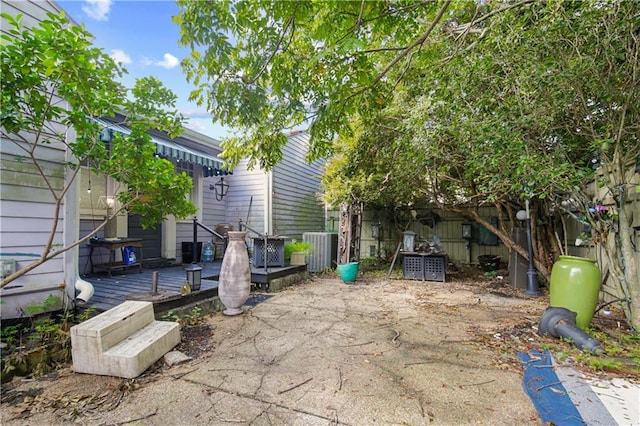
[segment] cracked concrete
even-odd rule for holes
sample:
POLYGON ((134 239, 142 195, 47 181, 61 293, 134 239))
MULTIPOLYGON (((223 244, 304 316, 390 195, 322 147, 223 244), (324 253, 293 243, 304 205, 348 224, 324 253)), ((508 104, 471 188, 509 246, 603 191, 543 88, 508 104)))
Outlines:
MULTIPOLYGON (((208 342, 213 350, 191 362, 174 366, 124 397, 114 409, 106 412, 95 410, 75 419, 75 423, 92 424, 185 425, 212 424, 297 425, 386 425, 469 424, 514 425, 539 424, 539 416, 522 388, 520 370, 506 367, 493 352, 478 343, 477 332, 521 319, 532 311, 541 312, 545 302, 528 299, 504 298, 457 288, 455 283, 371 280, 347 285, 336 279, 315 279, 282 291, 235 318, 216 314, 206 318, 214 331, 208 342)), ((18 422, 9 420, 3 414, 3 424, 45 424, 56 418, 45 411, 18 422)), ((67 379, 77 378, 85 375, 71 374, 67 379)), ((93 376, 96 383, 107 379, 93 376)))

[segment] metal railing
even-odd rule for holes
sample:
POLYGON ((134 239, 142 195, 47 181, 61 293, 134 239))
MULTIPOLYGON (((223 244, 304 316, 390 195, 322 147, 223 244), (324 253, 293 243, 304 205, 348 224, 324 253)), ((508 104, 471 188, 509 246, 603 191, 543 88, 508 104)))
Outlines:
POLYGON ((259 232, 245 224, 242 223, 242 219, 239 219, 238 225, 241 232, 244 228, 249 231, 263 238, 264 241, 262 249, 263 249, 263 267, 266 273, 268 270, 268 234, 259 232))
MULTIPOLYGON (((198 227, 203 229, 212 235, 223 240, 223 253, 226 252, 227 247, 228 243, 228 238, 220 234, 203 224, 198 222, 198 218, 194 217, 193 222, 193 244, 192 249, 193 257, 192 264, 197 264, 198 252, 197 246, 198 240, 198 227)), ((215 244, 214 246, 214 259, 215 257, 215 244)))

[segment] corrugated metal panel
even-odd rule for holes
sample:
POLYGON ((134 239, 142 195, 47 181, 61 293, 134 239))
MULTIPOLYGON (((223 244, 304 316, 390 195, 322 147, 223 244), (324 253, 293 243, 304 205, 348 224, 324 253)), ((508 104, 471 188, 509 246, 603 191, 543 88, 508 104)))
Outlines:
POLYGON ((303 235, 303 241, 308 242, 313 245, 313 249, 309 254, 307 267, 310 272, 315 272, 327 269, 332 268, 337 258, 338 235, 334 233, 316 232, 305 232, 303 235))

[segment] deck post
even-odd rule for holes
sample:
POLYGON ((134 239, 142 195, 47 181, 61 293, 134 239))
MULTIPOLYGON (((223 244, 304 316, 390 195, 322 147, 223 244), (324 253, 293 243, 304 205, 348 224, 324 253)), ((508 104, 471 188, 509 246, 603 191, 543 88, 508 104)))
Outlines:
POLYGON ((192 264, 196 264, 197 262, 197 232, 198 222, 197 217, 194 217, 193 222, 193 237, 192 258, 192 264))

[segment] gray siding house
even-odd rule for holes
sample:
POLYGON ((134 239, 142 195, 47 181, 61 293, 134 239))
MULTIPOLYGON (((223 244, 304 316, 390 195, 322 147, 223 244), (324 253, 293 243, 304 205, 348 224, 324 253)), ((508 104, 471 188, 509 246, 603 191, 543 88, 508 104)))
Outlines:
MULTIPOLYGON (((39 259, 51 232, 55 208, 53 197, 37 172, 34 164, 18 160, 24 153, 23 148, 35 142, 35 135, 23 134, 24 140, 8 134, 2 129, 0 145, 0 260, 4 269, 13 266, 18 270, 39 259)), ((24 316, 29 306, 40 305, 52 295, 61 306, 74 299, 76 283, 82 283, 78 276, 77 264, 77 248, 62 254, 34 269, 29 274, 14 281, 0 290, 0 315, 2 319, 24 316)), ((38 146, 36 154, 39 163, 43 165, 55 191, 62 191, 69 178, 63 163, 71 160, 63 144, 59 142, 38 146)), ((48 12, 59 13, 60 7, 52 1, 3 1, 1 5, 2 12, 14 16, 23 15, 22 24, 28 27, 33 27, 46 18, 48 12)), ((72 186, 60 211, 57 229, 54 236, 54 243, 66 245, 76 240, 78 235, 77 218, 74 200, 77 195, 77 186, 72 186)), ((7 34, 8 24, 2 19, 2 34, 7 34)), ((64 132, 64 127, 56 122, 51 124, 64 132)), ((74 133, 68 132, 66 137, 73 141, 74 133)))
MULTIPOLYGON (((123 212, 98 233, 98 237, 142 238, 143 261, 155 259, 185 261, 183 250, 193 246, 194 219, 212 229, 221 224, 228 224, 237 229, 240 221, 255 230, 249 237, 264 234, 286 236, 292 239, 301 239, 304 232, 323 231, 325 227, 325 208, 319 198, 321 170, 321 162, 307 163, 304 158, 310 141, 306 132, 296 132, 289 135, 282 162, 271 171, 249 170, 244 160, 232 173, 224 170, 222 161, 217 156, 222 151, 217 140, 186 128, 181 136, 173 139, 159 132, 150 132, 158 155, 170 160, 177 169, 192 177, 193 187, 190 198, 198 210, 194 218, 167 218, 153 229, 142 229, 139 218, 123 212), (228 192, 223 196, 214 189, 222 179, 228 186, 228 192)), ((15 266, 15 271, 28 266, 40 257, 49 237, 55 215, 55 205, 50 191, 36 172, 35 165, 20 160, 21 147, 36 141, 30 134, 24 142, 3 130, 0 148, 0 259, 3 267, 15 266)), ((88 166, 82 165, 79 177, 71 181, 65 162, 74 161, 64 144, 56 142, 37 148, 37 160, 46 165, 48 178, 58 192, 72 182, 60 211, 54 242, 59 247, 69 246, 94 230, 105 220, 118 192, 126 189, 126 184, 91 172, 88 166)), ((29 307, 36 306, 53 297, 60 305, 53 308, 72 307, 77 301, 77 292, 92 291, 91 284, 81 278, 91 270, 88 244, 82 244, 61 254, 0 289, 0 319, 30 316, 29 307)), ((59 13, 61 9, 54 1, 3 1, 2 11, 14 16, 22 14, 24 24, 32 26, 45 19, 47 12, 59 13)), ((103 127, 102 137, 108 142, 111 131, 128 132, 116 118, 99 120, 103 127)), ((95 249, 91 260, 96 264, 108 262, 108 251, 95 249)), ((59 129, 71 143, 76 136, 72 129, 66 129, 60 124, 59 129)), ((200 229, 197 240, 203 242, 211 239, 211 235, 200 229)), ((3 21, 2 32, 6 31, 8 25, 3 21)))
MULTIPOLYGON (((249 170, 245 159, 234 169, 233 175, 228 177, 230 187, 226 207, 226 221, 237 229, 239 222, 262 234, 285 236, 291 239, 301 240, 304 232, 325 231, 325 211, 324 204, 318 197, 321 190, 320 182, 322 173, 322 161, 308 163, 305 158, 309 145, 309 134, 303 131, 291 133, 283 150, 283 160, 270 171, 258 169, 249 170)), ((256 233, 250 231, 247 237, 257 237, 256 233)))
MULTIPOLYGON (((195 216, 199 222, 210 224, 225 220, 225 201, 216 199, 215 194, 208 189, 224 175, 223 162, 217 157, 221 150, 218 140, 189 129, 184 129, 183 135, 173 139, 161 132, 149 132, 156 147, 156 154, 172 162, 177 171, 185 173, 192 178, 193 185, 189 198, 198 210, 195 216)), ((143 263, 161 260, 173 260, 182 258, 182 241, 193 242, 193 218, 180 218, 168 217, 153 228, 145 229, 141 227, 139 217, 123 212, 116 219, 112 237, 142 238, 142 247, 143 263)), ((82 188, 93 188, 90 193, 85 190, 80 192, 80 219, 81 235, 86 235, 95 229, 104 219, 107 214, 106 206, 103 200, 107 197, 113 197, 119 190, 124 190, 123 185, 107 177, 91 175, 86 167, 82 174, 82 188)), ((80 274, 90 273, 89 247, 83 246, 80 251, 80 274)), ((117 123, 119 116, 112 120, 102 120, 106 135, 109 131, 128 132, 128 128, 117 123)), ((105 249, 94 253, 91 260, 95 263, 105 263, 109 254, 105 249)), ((97 233, 99 237, 105 237, 106 228, 97 233)), ((202 232, 202 241, 206 240, 202 232)))

